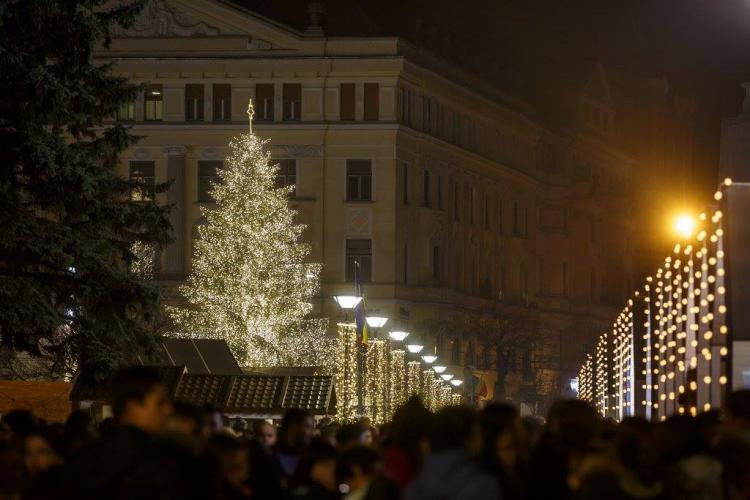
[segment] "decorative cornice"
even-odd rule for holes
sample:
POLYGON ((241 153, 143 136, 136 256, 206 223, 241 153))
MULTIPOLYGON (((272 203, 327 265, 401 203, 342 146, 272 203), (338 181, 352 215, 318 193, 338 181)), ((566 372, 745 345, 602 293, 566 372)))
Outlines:
POLYGON ((318 158, 323 156, 324 149, 322 145, 274 145, 270 147, 278 156, 282 155, 289 158, 318 158))
POLYGON ((212 147, 203 149, 201 153, 201 159, 208 160, 212 160, 221 159, 222 153, 218 148, 212 147))
POLYGON ((183 145, 171 145, 163 147, 164 154, 168 157, 184 157, 186 154, 186 147, 183 145))
POLYGON ((152 155, 150 150, 148 149, 142 148, 138 148, 134 150, 133 154, 133 158, 137 160, 150 160, 152 159, 152 155))

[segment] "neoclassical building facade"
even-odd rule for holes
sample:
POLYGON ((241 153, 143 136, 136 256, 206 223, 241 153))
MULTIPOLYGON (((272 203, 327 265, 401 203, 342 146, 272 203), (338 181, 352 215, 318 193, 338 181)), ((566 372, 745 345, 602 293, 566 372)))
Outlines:
POLYGON ((327 38, 315 23, 302 33, 222 0, 152 0, 132 28, 116 30, 111 48, 97 53, 99 60, 115 62, 115 72, 145 85, 142 95, 118 114, 142 139, 121 157, 122 174, 173 184, 158 200, 174 206, 171 216, 176 241, 159 256, 159 278, 177 301, 176 287, 190 271, 193 245, 201 219, 200 206, 212 203, 208 189, 222 163, 230 139, 247 128, 248 100, 254 100, 254 132, 269 140, 270 155, 280 164, 279 183, 296 185, 292 200, 312 249, 311 259, 323 264, 321 294, 316 299, 316 314, 337 318, 341 315, 331 297, 353 291, 353 261, 361 263, 369 309, 390 318, 390 327, 408 329, 456 371, 468 375, 474 369, 500 372, 507 396, 528 400, 564 393, 584 354, 629 293, 631 258, 627 179, 633 160, 611 145, 618 122, 605 71, 599 67, 579 96, 569 131, 552 131, 536 118, 535 108, 421 48, 397 38, 327 38), (529 337, 509 354, 502 337, 529 337), (523 386, 533 387, 533 396, 521 394, 523 386))

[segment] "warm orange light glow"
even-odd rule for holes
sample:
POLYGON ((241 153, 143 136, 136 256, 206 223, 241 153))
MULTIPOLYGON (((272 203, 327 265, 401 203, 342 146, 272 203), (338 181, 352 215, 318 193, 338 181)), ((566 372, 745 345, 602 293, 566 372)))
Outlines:
POLYGON ((686 214, 682 214, 675 219, 674 228, 677 233, 684 238, 690 238, 693 234, 695 230, 696 226, 696 222, 692 216, 686 214))

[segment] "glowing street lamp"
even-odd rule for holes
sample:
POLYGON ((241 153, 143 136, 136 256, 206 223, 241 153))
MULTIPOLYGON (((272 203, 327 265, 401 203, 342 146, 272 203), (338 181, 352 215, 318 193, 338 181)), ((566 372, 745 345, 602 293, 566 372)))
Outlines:
POLYGON ((433 355, 424 355, 423 354, 422 359, 425 363, 430 364, 434 363, 437 359, 437 356, 433 355))
POLYGON ((375 316, 368 316, 365 318, 369 327, 374 328, 381 328, 387 323, 388 319, 387 317, 375 316))
POLYGON ((393 340, 399 342, 403 341, 403 340, 409 336, 409 332, 405 331, 393 331, 389 332, 389 337, 393 340))
POLYGON ((408 351, 413 354, 417 354, 421 352, 423 350, 424 346, 420 344, 410 344, 406 346, 408 351))
POLYGON ((432 367, 435 372, 439 374, 440 374, 446 371, 447 367, 442 365, 437 365, 432 367))
POLYGON ((446 373, 444 373, 439 376, 445 381, 450 381, 452 378, 453 380, 454 375, 446 373))
POLYGON ((355 308, 359 303, 362 299, 362 297, 353 296, 347 295, 342 295, 338 296, 334 296, 333 298, 342 310, 350 310, 355 308))
POLYGON ((694 218, 688 214, 682 214, 676 218, 674 224, 674 228, 677 233, 681 236, 686 239, 690 238, 693 234, 696 228, 696 223, 694 218))
POLYGON ((458 379, 453 379, 449 382, 455 387, 459 387, 463 382, 462 380, 458 379))

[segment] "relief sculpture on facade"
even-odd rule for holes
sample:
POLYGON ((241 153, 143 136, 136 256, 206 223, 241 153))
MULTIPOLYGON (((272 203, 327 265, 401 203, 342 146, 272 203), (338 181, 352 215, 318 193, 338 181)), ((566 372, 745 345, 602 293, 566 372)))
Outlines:
POLYGON ((219 29, 210 25, 172 7, 164 0, 151 0, 137 17, 130 29, 119 26, 113 26, 112 35, 116 37, 157 37, 161 36, 168 37, 214 36, 220 33, 219 29))

